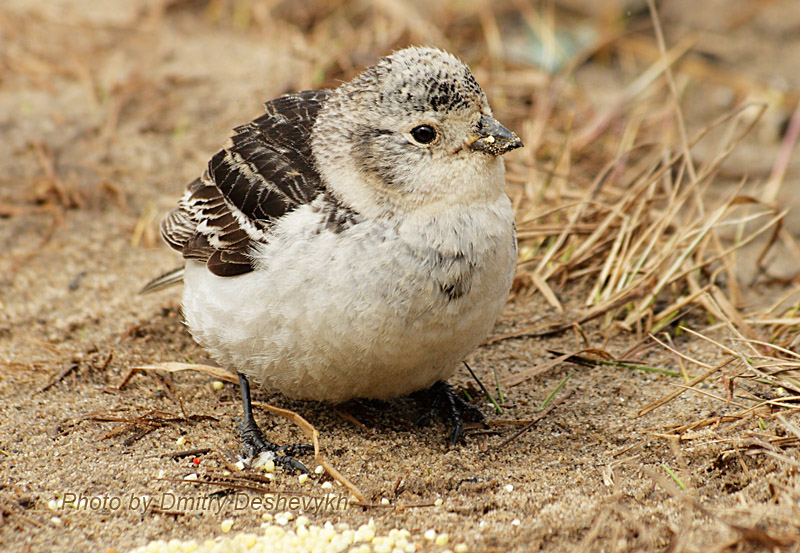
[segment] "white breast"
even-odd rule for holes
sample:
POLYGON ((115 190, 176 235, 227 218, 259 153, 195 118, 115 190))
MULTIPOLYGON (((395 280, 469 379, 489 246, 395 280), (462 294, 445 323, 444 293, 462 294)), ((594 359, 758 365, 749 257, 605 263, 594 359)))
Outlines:
POLYGON ((510 203, 504 195, 493 204, 477 209, 459 209, 424 220, 409 220, 397 226, 368 220, 337 234, 324 228, 320 215, 307 205, 282 218, 270 243, 254 254, 259 266, 254 272, 234 277, 217 277, 200 263, 187 263, 183 303, 187 323, 195 339, 222 364, 290 397, 335 402, 357 397, 384 398, 407 394, 449 377, 460 360, 485 338, 503 308, 513 275, 516 252, 510 203))

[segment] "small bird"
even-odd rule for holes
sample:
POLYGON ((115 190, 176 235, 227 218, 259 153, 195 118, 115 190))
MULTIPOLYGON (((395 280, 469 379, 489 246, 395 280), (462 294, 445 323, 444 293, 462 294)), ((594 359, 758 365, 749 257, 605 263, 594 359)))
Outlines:
POLYGON ((161 223, 162 237, 185 258, 185 266, 150 282, 145 291, 183 280, 183 314, 193 337, 220 365, 238 373, 244 410, 241 432, 246 451, 252 456, 268 450, 285 469, 305 469, 294 457, 299 446, 280 447, 267 440, 253 420, 249 380, 293 398, 335 403, 355 398, 387 399, 430 388, 434 393, 433 407, 443 410, 453 423, 452 444, 462 435, 462 413, 470 408, 446 382, 460 361, 487 336, 505 304, 514 273, 517 248, 512 206, 505 192, 504 154, 524 144, 493 117, 486 96, 468 67, 451 54, 430 47, 410 47, 393 53, 334 90, 312 90, 286 95, 266 103, 266 114, 236 129, 227 146, 212 157, 203 175, 189 184, 177 207, 161 223))

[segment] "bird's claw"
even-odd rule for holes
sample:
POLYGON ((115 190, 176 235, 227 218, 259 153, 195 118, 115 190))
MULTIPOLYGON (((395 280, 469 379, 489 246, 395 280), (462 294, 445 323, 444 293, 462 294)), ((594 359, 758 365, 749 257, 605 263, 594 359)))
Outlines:
POLYGON ((310 444, 295 444, 280 446, 266 439, 258 426, 254 423, 249 423, 245 420, 240 427, 242 440, 244 448, 244 454, 253 459, 257 458, 261 453, 266 452, 272 453, 272 459, 275 464, 290 472, 299 471, 305 473, 311 472, 302 463, 293 457, 300 453, 304 453, 315 450, 310 444))
POLYGON ((428 411, 416 420, 415 425, 419 427, 425 426, 430 423, 437 411, 445 415, 453 425, 449 441, 451 445, 455 445, 464 435, 463 422, 465 418, 471 422, 481 422, 485 419, 483 413, 476 407, 468 403, 457 395, 450 384, 441 380, 428 389, 432 396, 428 411))

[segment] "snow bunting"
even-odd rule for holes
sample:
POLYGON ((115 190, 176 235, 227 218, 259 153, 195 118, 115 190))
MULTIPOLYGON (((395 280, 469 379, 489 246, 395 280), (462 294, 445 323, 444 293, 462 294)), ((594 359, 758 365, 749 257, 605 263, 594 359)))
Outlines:
MULTIPOLYGON (((184 278, 183 313, 192 335, 222 366, 238 372, 245 412, 241 435, 250 453, 287 451, 266 440, 253 419, 248 379, 293 398, 339 403, 352 398, 390 398, 433 387, 454 425, 451 441, 460 438, 462 403, 446 383, 460 361, 486 337, 504 306, 515 269, 516 243, 511 203, 505 193, 503 154, 523 145, 518 137, 494 119, 485 95, 468 67, 449 53, 426 47, 410 47, 391 54, 335 90, 315 90, 289 94, 266 103, 266 114, 236 129, 228 145, 212 157, 202 177, 190 183, 178 206, 161 223, 162 236, 187 261, 182 271, 153 282, 150 288, 184 278)), ((285 455, 276 456, 289 468, 303 466, 285 455)))

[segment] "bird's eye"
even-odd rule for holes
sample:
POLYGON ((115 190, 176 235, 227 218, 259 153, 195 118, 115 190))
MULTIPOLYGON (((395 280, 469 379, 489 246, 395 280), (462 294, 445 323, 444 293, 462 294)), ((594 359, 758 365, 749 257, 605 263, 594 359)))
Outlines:
POLYGON ((434 141, 437 135, 436 130, 432 126, 428 125, 420 125, 411 130, 411 134, 415 141, 421 144, 428 144, 434 141))

